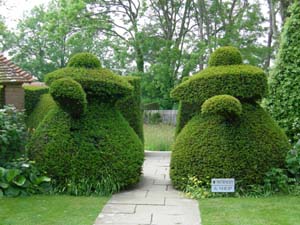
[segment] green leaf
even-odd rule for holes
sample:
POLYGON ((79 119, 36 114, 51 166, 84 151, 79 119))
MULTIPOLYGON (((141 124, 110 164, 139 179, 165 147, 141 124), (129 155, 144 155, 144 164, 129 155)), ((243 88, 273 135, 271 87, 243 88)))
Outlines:
POLYGON ((4 177, 4 176, 6 169, 1 167, 0 168, 0 178, 3 177, 4 177))
POLYGON ((20 187, 21 187, 25 184, 26 180, 26 178, 24 176, 20 175, 16 177, 13 181, 13 183, 20 187))
POLYGON ((4 194, 2 190, 0 188, 0 198, 4 196, 4 194))
POLYGON ((19 195, 20 191, 19 189, 12 187, 9 188, 4 192, 6 196, 11 197, 15 197, 19 195))
POLYGON ((34 183, 38 185, 44 182, 50 182, 51 180, 51 178, 44 176, 40 176, 42 177, 38 177, 36 180, 36 183, 34 183))
POLYGON ((10 169, 8 170, 7 170, 6 174, 6 178, 8 182, 12 182, 15 177, 18 176, 21 172, 20 170, 16 169, 10 169))
POLYGON ((9 186, 9 184, 7 183, 0 182, 0 187, 4 189, 8 188, 9 186))

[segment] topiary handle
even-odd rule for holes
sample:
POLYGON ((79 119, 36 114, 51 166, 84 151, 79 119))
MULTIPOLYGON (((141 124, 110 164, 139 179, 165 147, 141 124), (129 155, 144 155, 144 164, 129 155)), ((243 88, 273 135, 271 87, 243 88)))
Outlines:
POLYGON ((80 84, 74 80, 70 78, 63 78, 56 80, 51 84, 50 89, 50 93, 55 101, 56 101, 61 108, 68 113, 73 117, 77 118, 84 114, 86 110, 87 104, 86 94, 80 84))
POLYGON ((241 116, 242 112, 242 105, 238 99, 230 95, 217 95, 208 99, 202 104, 201 108, 201 112, 208 115, 213 114, 217 114, 225 117, 228 119, 236 118, 241 116))

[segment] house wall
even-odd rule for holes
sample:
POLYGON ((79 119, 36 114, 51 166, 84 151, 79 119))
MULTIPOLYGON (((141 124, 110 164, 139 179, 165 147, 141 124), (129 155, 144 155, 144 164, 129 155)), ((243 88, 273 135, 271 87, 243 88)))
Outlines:
POLYGON ((14 105, 17 109, 22 110, 24 109, 25 94, 21 84, 12 85, 8 84, 10 85, 5 85, 4 90, 4 101, 6 105, 14 105))

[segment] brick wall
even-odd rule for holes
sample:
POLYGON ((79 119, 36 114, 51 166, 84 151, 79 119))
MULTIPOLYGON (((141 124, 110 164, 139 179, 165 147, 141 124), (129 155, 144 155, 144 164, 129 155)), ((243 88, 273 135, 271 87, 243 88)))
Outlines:
POLYGON ((21 85, 7 85, 5 86, 4 95, 5 103, 6 105, 10 104, 14 105, 17 109, 21 110, 24 109, 24 99, 25 93, 24 95, 24 90, 21 85))

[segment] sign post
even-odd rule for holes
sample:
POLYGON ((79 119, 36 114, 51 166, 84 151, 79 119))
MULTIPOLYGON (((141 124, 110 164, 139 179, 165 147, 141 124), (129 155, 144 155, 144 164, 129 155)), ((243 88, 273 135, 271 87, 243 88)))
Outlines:
POLYGON ((235 192, 235 179, 233 178, 226 179, 220 178, 213 178, 211 181, 211 191, 214 192, 219 192, 224 193, 231 192, 235 192))

